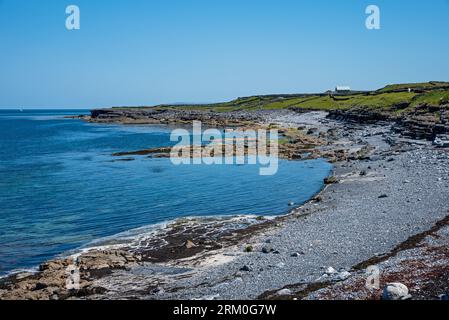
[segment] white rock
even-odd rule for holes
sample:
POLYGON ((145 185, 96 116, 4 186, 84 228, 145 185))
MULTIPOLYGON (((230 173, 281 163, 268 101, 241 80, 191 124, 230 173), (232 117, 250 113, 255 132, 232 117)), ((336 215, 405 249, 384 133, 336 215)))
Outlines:
POLYGON ((283 290, 279 290, 277 293, 278 296, 287 296, 292 294, 292 291, 289 289, 281 289, 283 290))
POLYGON ((405 300, 411 298, 408 288, 403 284, 401 283, 389 283, 384 289, 382 299, 385 300, 405 300))
POLYGON ((325 272, 327 275, 332 275, 338 273, 333 267, 328 267, 325 272))
POLYGON ((208 301, 216 300, 221 296, 218 294, 214 295, 205 296, 199 299, 199 300, 208 301))

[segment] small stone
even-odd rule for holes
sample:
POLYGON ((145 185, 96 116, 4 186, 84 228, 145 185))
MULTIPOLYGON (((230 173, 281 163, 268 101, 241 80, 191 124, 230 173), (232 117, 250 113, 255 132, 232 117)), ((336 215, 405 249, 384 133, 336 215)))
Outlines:
POLYGON ((284 268, 285 267, 285 263, 281 263, 283 262, 279 263, 275 266, 279 268, 284 268))
POLYGON ((163 288, 159 287, 154 288, 151 292, 153 294, 163 294, 164 292, 163 288))
POLYGON ((290 206, 294 206, 296 204, 293 202, 289 202, 288 206, 289 205, 290 206))
POLYGON ((388 195, 384 194, 383 194, 378 197, 379 199, 388 198, 388 195))
POLYGON ((325 272, 327 275, 332 275, 337 273, 337 271, 332 267, 328 267, 325 272))
POLYGON ((240 271, 249 272, 251 271, 251 268, 248 266, 247 265, 243 266, 241 269, 240 267, 240 271))
POLYGON ((298 252, 295 252, 291 254, 291 257, 301 257, 299 256, 306 254, 302 251, 298 252))
POLYGON ((292 294, 292 291, 289 289, 281 289, 283 290, 279 290, 276 294, 276 295, 281 296, 287 296, 292 294))
POLYGON ((194 241, 189 240, 188 239, 184 245, 187 249, 190 249, 196 247, 196 245, 192 242, 194 241))
POLYGON ((263 247, 261 251, 263 252, 261 253, 267 254, 273 251, 273 250, 272 248, 264 247, 263 247))
POLYGON ((384 300, 406 300, 412 298, 410 297, 408 287, 401 283, 390 283, 384 288, 382 298, 384 300))

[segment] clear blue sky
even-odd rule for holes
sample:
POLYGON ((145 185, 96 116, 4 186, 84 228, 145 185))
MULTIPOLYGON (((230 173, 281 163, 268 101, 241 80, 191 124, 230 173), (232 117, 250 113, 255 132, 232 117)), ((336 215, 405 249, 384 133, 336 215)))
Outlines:
POLYGON ((374 89, 390 83, 436 80, 449 80, 449 0, 416 1, 394 0, 312 0, 67 0, 0 0, 0 107, 79 107, 86 108, 122 105, 149 105, 161 103, 221 101, 256 94, 311 92, 320 92, 338 85, 348 85, 355 89, 374 89), (67 31, 65 27, 65 7, 71 4, 77 4, 81 11, 81 31, 67 31), (365 29, 365 9, 370 3, 380 6, 382 30, 374 31, 365 29))

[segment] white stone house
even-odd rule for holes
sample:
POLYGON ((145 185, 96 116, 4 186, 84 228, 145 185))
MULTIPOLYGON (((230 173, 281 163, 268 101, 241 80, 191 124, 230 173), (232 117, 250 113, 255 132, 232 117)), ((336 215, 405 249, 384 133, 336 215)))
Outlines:
POLYGON ((351 88, 348 86, 337 86, 335 89, 335 93, 349 93, 351 92, 351 88))

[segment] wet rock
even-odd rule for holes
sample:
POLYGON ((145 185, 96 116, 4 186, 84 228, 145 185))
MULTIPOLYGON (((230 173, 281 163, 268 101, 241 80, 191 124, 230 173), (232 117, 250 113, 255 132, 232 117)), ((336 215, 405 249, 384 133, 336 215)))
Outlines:
POLYGON ((16 280, 20 280, 30 277, 34 275, 34 273, 28 272, 24 272, 22 273, 16 274, 15 277, 16 280))
POLYGON ((411 298, 411 294, 410 296, 409 293, 408 287, 401 283, 390 283, 384 288, 382 298, 384 300, 406 300, 411 298))
POLYGON ((335 177, 331 177, 324 179, 324 183, 327 185, 334 184, 338 183, 338 179, 335 177))
POLYGON ((135 161, 135 158, 122 158, 120 159, 114 160, 111 162, 128 162, 135 161))

